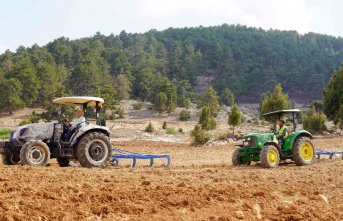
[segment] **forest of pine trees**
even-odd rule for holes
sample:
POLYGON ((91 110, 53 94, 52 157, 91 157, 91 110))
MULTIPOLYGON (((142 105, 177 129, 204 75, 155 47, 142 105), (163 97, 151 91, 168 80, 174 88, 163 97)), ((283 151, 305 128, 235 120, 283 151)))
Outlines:
POLYGON ((171 110, 177 105, 182 106, 194 98, 191 92, 197 82, 197 76, 210 76, 215 80, 211 83, 219 96, 228 89, 233 92, 235 97, 253 94, 255 100, 260 99, 262 93, 270 92, 279 82, 286 93, 292 92, 303 93, 309 99, 322 99, 322 91, 326 86, 334 70, 338 69, 343 60, 343 39, 330 36, 312 33, 301 35, 295 31, 264 30, 238 25, 225 25, 219 26, 176 29, 172 28, 162 31, 151 30, 142 34, 134 34, 123 31, 118 35, 113 34, 106 36, 98 32, 92 37, 73 40, 63 37, 56 39, 44 46, 20 47, 14 52, 7 51, 0 55, 0 110, 10 112, 25 106, 36 104, 46 107, 50 105, 52 100, 57 97, 71 95, 87 95, 104 97, 109 106, 125 98, 130 97, 144 101, 154 101, 157 94, 161 92, 165 93, 168 99, 167 107, 171 110))

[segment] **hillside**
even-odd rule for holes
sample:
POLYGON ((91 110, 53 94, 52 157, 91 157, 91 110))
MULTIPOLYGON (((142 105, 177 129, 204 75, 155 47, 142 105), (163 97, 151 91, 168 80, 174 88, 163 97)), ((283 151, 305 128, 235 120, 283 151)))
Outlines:
POLYGON ((158 92, 164 92, 180 106, 185 98, 195 100, 194 92, 198 96, 212 84, 219 94, 227 87, 235 94, 238 101, 251 102, 261 98, 262 94, 270 91, 279 82, 291 99, 309 102, 322 97, 322 90, 326 85, 334 70, 338 69, 343 60, 343 39, 330 36, 311 33, 301 35, 294 31, 263 30, 239 25, 223 25, 219 26, 176 29, 172 28, 162 31, 151 30, 142 34, 134 34, 123 31, 118 35, 105 36, 98 32, 94 36, 73 40, 63 37, 54 40, 43 46, 34 45, 28 48, 21 46, 14 53, 7 51, 0 56, 0 97, 3 102, 0 105, 1 111, 11 111, 34 104, 42 105, 47 107, 52 99, 64 95, 94 95, 106 97, 107 104, 114 103, 128 97, 132 97, 152 102, 158 92), (183 94, 178 88, 183 88, 183 94))

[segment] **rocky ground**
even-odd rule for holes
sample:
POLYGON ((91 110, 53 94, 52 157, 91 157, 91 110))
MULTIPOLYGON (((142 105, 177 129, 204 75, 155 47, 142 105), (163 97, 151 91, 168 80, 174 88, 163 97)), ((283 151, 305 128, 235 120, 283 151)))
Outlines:
MULTIPOLYGON (((135 168, 130 168, 131 160, 120 160, 118 168, 113 165, 103 169, 94 168, 90 169, 80 167, 74 162, 71 167, 60 168, 53 158, 48 167, 12 166, 0 165, 0 220, 343 220, 343 162, 341 155, 333 156, 332 161, 325 156, 310 166, 299 167, 290 162, 280 164, 277 169, 263 169, 259 163, 253 163, 249 166, 232 167, 231 156, 235 148, 235 143, 215 143, 211 146, 191 147, 188 132, 192 130, 197 119, 196 113, 192 114, 192 122, 178 122, 177 114, 159 116, 147 110, 136 111, 127 108, 127 118, 107 123, 112 129, 112 137, 113 146, 142 153, 165 153, 171 156, 171 168, 164 168, 165 160, 161 159, 156 160, 153 167, 149 168, 146 160, 138 160, 135 168), (176 135, 168 135, 161 129, 163 121, 167 121, 170 127, 183 128, 184 132, 176 135), (158 130, 152 134, 145 133, 144 128, 151 121, 158 130)), ((343 150, 343 137, 335 136, 323 136, 313 141, 316 147, 329 150, 343 150)), ((213 132, 213 136, 229 130, 223 113, 219 118, 219 129, 213 132)), ((243 131, 264 130, 269 126, 256 126, 248 124, 237 129, 243 131)), ((4 120, 7 116, 1 116, 0 123, 4 120)))

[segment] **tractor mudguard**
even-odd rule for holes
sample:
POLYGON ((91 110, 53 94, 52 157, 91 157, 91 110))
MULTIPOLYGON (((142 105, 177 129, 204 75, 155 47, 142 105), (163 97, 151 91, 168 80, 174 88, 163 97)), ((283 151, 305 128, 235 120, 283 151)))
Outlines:
POLYGON ((271 145, 276 147, 280 154, 282 152, 282 148, 281 147, 278 143, 273 141, 268 141, 270 142, 266 142, 264 145, 264 146, 267 145, 271 145))
POLYGON ((298 138, 303 136, 308 137, 311 139, 313 139, 313 136, 308 131, 304 130, 300 130, 300 131, 293 132, 285 141, 284 148, 284 150, 289 151, 287 150, 292 150, 294 143, 298 138))

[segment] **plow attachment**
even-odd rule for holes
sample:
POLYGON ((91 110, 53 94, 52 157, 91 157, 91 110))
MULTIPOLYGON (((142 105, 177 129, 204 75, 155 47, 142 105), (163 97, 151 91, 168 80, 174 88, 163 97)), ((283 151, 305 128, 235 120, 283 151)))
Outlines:
POLYGON ((136 161, 138 159, 148 159, 149 161, 148 167, 152 167, 154 162, 154 159, 163 158, 167 160, 167 161, 164 166, 167 168, 169 168, 170 164, 170 156, 167 154, 143 154, 129 151, 117 148, 113 148, 113 151, 119 153, 113 155, 113 162, 117 167, 119 163, 119 159, 132 159, 131 166, 131 167, 135 167, 136 161))

